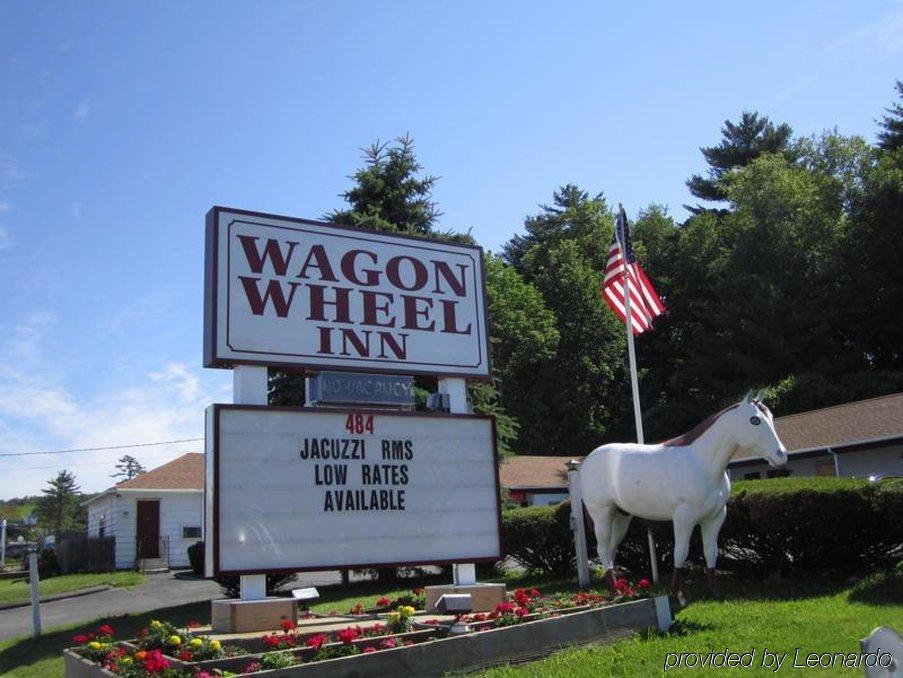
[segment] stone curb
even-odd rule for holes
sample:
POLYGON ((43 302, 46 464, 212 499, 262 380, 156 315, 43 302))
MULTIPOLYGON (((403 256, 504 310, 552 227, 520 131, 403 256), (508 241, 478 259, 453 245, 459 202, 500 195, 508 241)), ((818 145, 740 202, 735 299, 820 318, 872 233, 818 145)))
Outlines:
MULTIPOLYGON (((85 588, 44 597, 40 599, 40 603, 46 603, 70 598, 74 598, 101 592, 114 588, 113 586, 107 585, 98 585, 100 586, 89 587, 85 588)), ((26 607, 31 605, 30 600, 0 604, 0 611, 22 607, 26 607)))

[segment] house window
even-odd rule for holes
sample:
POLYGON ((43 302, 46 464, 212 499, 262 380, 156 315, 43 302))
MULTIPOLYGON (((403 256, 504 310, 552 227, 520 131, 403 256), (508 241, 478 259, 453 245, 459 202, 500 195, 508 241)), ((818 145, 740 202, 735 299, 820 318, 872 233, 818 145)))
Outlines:
POLYGON ((183 526, 182 531, 182 535, 184 539, 201 539, 201 527, 193 527, 183 526))
POLYGON ((101 539, 105 537, 105 518, 102 514, 99 519, 98 535, 101 539))
POLYGON ((761 474, 757 471, 758 472, 749 472, 744 474, 744 480, 750 480, 759 479, 761 478, 761 474))
POLYGON ((791 475, 791 470, 787 468, 774 468, 776 469, 771 469, 766 472, 767 478, 787 477, 791 475))

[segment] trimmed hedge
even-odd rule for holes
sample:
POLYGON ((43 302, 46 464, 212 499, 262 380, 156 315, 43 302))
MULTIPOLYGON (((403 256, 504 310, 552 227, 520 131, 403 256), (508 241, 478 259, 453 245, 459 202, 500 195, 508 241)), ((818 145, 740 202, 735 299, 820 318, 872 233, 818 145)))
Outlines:
MULTIPOLYGON (((728 516, 719 538, 719 568, 762 573, 778 572, 785 574, 818 571, 855 572, 884 565, 899 557, 903 548, 903 481, 869 482, 865 480, 828 478, 778 478, 735 483, 728 506, 728 516)), ((569 526, 570 506, 566 503, 553 507, 532 507, 505 511, 502 520, 507 554, 528 568, 559 574, 571 571, 575 565, 573 541, 569 526)), ((634 519, 617 555, 616 565, 628 571, 638 573, 648 571, 646 527, 653 529, 661 569, 670 570, 673 560, 673 530, 670 522, 650 522, 634 519)), ((690 563, 703 564, 701 542, 697 530, 691 538, 690 563)), ((596 553, 591 521, 587 518, 587 533, 591 558, 596 553)))

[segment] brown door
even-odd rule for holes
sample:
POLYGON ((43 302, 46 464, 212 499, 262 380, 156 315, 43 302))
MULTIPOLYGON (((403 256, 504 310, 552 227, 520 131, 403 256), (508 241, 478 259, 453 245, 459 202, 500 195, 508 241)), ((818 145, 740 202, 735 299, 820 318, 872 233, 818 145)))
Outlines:
POLYGON ((159 558, 160 519, 160 507, 159 500, 137 500, 137 528, 138 558, 159 558))

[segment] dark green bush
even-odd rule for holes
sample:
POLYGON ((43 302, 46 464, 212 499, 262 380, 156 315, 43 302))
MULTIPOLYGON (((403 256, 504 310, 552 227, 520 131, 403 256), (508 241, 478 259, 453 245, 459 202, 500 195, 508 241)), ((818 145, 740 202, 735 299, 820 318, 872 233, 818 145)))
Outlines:
MULTIPOLYGON (((827 478, 782 478, 736 483, 728 505, 728 516, 719 539, 719 568, 761 573, 778 572, 786 574, 816 571, 856 572, 888 564, 903 547, 903 482, 870 483, 864 480, 827 478)), ((571 571, 574 565, 573 541, 569 526, 570 505, 566 502, 556 507, 533 507, 506 511, 502 520, 506 553, 530 569, 559 573, 571 571)), ((649 573, 646 527, 653 529, 661 571, 670 570, 673 562, 673 534, 671 522, 650 522, 634 519, 618 551, 616 565, 632 573, 649 573)), ((689 563, 703 564, 701 540, 697 529, 691 539, 689 563)), ((591 521, 587 518, 588 551, 592 559, 596 552, 591 521)))
POLYGON ((575 552, 569 524, 569 504, 564 511, 560 506, 516 508, 503 511, 503 543, 507 554, 529 569, 559 574, 570 572, 575 565, 575 552))
POLYGON ((205 567, 205 545, 204 541, 199 541, 187 548, 187 553, 190 565, 194 574, 204 575, 205 567))

